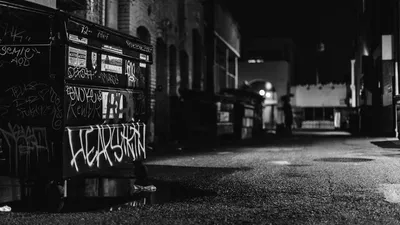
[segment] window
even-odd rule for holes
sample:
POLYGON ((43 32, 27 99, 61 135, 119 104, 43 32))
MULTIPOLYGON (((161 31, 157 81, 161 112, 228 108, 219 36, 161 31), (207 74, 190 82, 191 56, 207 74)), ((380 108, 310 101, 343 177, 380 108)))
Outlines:
POLYGON ((233 53, 230 52, 229 55, 229 59, 228 70, 230 74, 235 75, 236 73, 235 56, 234 57, 233 53))
POLYGON ((323 114, 323 108, 315 108, 314 114, 315 112, 315 118, 313 119, 318 120, 324 120, 324 114, 323 116, 324 112, 323 114))
POLYGON ((324 108, 324 116, 325 120, 328 120, 333 121, 334 117, 334 109, 332 108, 324 108))
POLYGON ((248 63, 262 63, 265 61, 262 59, 250 59, 249 58, 248 63))
POLYGON ((234 77, 230 75, 228 75, 227 80, 227 88, 231 88, 231 89, 235 88, 235 79, 236 81, 235 77, 234 77))

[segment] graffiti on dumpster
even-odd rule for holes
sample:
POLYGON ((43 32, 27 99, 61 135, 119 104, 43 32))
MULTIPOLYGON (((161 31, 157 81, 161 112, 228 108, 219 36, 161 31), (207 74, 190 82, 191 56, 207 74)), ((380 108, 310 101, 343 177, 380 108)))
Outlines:
POLYGON ((109 92, 103 92, 103 106, 102 115, 103 119, 109 120, 113 119, 115 123, 116 121, 117 123, 118 119, 126 118, 128 119, 133 118, 134 109, 133 108, 133 98, 127 93, 119 92, 115 91, 111 91, 109 92))
POLYGON ((0 49, 0 67, 6 64, 13 64, 17 66, 26 67, 31 65, 31 60, 37 55, 42 53, 38 49, 34 47, 18 46, 11 46, 17 44, 24 42, 30 42, 31 38, 29 35, 26 35, 26 31, 23 29, 13 25, 9 25, 8 23, 0 23, 0 45, 2 45, 0 49))
POLYGON ((5 22, 1 22, 0 25, 0 44, 4 43, 2 42, 15 43, 21 43, 25 41, 30 42, 31 38, 28 34, 27 36, 27 31, 22 28, 5 22))
POLYGON ((2 46, 0 49, 0 58, 1 62, 0 63, 0 67, 7 63, 11 64, 15 64, 17 66, 26 67, 31 65, 31 59, 35 57, 36 55, 40 54, 40 52, 37 48, 21 47, 2 46))
POLYGON ((93 78, 95 74, 91 71, 85 67, 73 66, 68 66, 67 75, 69 79, 74 79, 78 78, 90 80, 93 80, 93 78))
POLYGON ((61 128, 62 118, 62 106, 61 99, 52 87, 46 84, 34 81, 26 84, 15 85, 5 90, 6 93, 10 93, 12 100, 11 104, 0 106, 1 112, 1 117, 12 112, 13 108, 16 112, 16 115, 22 118, 31 118, 46 117, 50 116, 52 120, 52 127, 54 130, 58 130, 61 128))
POLYGON ((131 123, 129 124, 122 124, 121 126, 111 125, 102 125, 90 126, 85 129, 73 130, 67 127, 67 139, 71 155, 70 165, 78 172, 87 169, 100 168, 104 166, 113 166, 117 164, 129 161, 134 161, 139 159, 146 158, 145 145, 145 124, 131 123))
POLYGON ((104 72, 100 72, 99 75, 99 79, 103 82, 101 83, 107 84, 111 84, 115 85, 119 84, 119 79, 117 74, 115 74, 104 72))
POLYGON ((131 87, 138 87, 142 88, 144 87, 145 79, 143 74, 143 70, 140 66, 140 63, 129 60, 125 60, 125 75, 127 76, 128 80, 128 86, 131 87))
POLYGON ((66 89, 66 94, 69 98, 69 103, 67 111, 67 118, 97 118, 101 116, 101 109, 102 97, 101 90, 89 88, 81 87, 76 87, 68 86, 66 89))
POLYGON ((85 67, 75 66, 68 66, 67 73, 67 78, 73 80, 87 80, 91 81, 96 80, 99 82, 103 84, 109 84, 116 85, 120 84, 119 76, 116 74, 111 73, 103 72, 98 73, 97 71, 93 70, 91 70, 85 67))
POLYGON ((134 106, 143 106, 140 104, 133 104, 137 101, 130 92, 113 90, 106 90, 84 87, 68 86, 66 89, 66 94, 69 100, 67 112, 67 118, 85 118, 96 119, 111 120, 115 123, 120 122, 121 119, 125 119, 125 121, 130 121, 134 116, 135 111, 134 106))
POLYGON ((10 171, 16 171, 23 172, 28 175, 31 167, 31 165, 35 160, 39 162, 42 158, 43 154, 46 156, 45 160, 49 161, 53 154, 53 147, 48 145, 47 137, 46 128, 42 127, 38 127, 22 126, 17 124, 13 125, 8 122, 8 127, 4 129, 0 128, 0 132, 1 148, 3 152, 3 155, 8 155, 9 160, 9 167, 10 171), (26 171, 19 171, 18 167, 19 168, 23 168, 24 167, 26 171), (4 152, 8 149, 7 153, 4 152), (24 165, 19 164, 24 163, 24 165))

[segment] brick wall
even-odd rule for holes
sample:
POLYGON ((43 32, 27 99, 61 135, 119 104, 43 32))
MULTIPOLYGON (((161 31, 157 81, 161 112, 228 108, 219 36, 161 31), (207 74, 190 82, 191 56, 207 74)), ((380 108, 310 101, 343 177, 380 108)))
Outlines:
POLYGON ((105 24, 108 27, 118 30, 118 11, 119 9, 118 0, 107 0, 106 3, 106 7, 104 7, 105 12, 103 13, 106 15, 105 24))

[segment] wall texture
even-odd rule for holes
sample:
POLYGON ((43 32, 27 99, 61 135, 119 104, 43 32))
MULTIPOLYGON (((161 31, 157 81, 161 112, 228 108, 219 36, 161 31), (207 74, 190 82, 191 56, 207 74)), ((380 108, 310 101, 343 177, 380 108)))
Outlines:
POLYGON ((293 106, 300 107, 346 107, 346 100, 348 88, 348 85, 344 84, 327 84, 325 85, 301 85, 292 87, 292 92, 294 96, 291 101, 293 106))

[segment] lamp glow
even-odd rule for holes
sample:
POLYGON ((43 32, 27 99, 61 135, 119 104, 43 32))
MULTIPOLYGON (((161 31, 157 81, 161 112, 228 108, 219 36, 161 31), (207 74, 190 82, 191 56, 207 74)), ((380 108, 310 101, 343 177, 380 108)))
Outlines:
POLYGON ((260 90, 259 93, 262 97, 263 96, 265 95, 265 91, 264 90, 260 90))
POLYGON ((266 82, 265 86, 267 90, 271 90, 272 88, 272 84, 270 82, 266 82))

